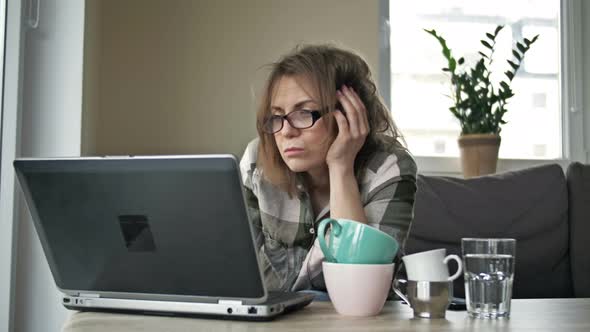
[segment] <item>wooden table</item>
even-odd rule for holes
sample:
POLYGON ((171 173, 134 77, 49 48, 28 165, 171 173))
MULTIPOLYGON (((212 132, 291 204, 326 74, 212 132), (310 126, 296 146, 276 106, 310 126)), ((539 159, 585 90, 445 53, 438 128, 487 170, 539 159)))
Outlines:
POLYGON ((499 320, 483 320, 469 318, 465 311, 447 311, 446 319, 414 319, 410 308, 398 302, 387 302, 381 314, 375 317, 358 318, 341 316, 336 313, 330 302, 314 302, 304 309, 281 317, 272 322, 247 322, 209 319, 94 313, 74 312, 64 326, 63 332, 121 331, 302 331, 471 331, 590 331, 590 298, 583 299, 543 299, 513 300, 511 318, 499 320))

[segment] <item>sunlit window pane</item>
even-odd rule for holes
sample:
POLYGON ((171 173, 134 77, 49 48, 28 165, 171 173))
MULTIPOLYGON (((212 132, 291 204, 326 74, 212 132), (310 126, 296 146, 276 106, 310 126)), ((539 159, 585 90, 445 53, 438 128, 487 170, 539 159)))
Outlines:
POLYGON ((494 61, 491 67, 493 81, 506 80, 504 73, 508 68, 507 59, 512 59, 513 40, 540 34, 539 39, 526 54, 525 60, 511 86, 516 95, 508 103, 508 111, 504 118, 508 123, 502 127, 500 158, 523 159, 552 159, 562 157, 559 70, 559 33, 558 26, 559 0, 499 1, 463 0, 441 1, 432 0, 400 1, 391 0, 390 5, 391 56, 391 100, 393 116, 405 137, 411 151, 418 156, 458 156, 457 138, 460 133, 459 123, 447 109, 453 104, 449 96, 451 89, 449 77, 440 70, 447 65, 437 41, 422 29, 434 29, 447 40, 447 44, 456 58, 463 56, 468 64, 474 64, 479 58, 478 52, 484 50, 480 41, 500 23, 506 26, 497 39, 494 61))

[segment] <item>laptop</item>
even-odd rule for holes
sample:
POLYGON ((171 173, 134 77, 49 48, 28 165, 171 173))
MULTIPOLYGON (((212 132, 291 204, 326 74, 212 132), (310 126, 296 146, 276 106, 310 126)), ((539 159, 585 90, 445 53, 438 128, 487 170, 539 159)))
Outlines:
POLYGON ((56 285, 63 294, 62 303, 67 309, 87 311, 108 311, 171 315, 190 315, 255 320, 269 320, 283 313, 304 307, 314 299, 310 293, 273 293, 266 290, 257 256, 252 226, 248 216, 238 161, 233 155, 189 155, 183 156, 144 156, 30 159, 18 159, 14 161, 15 170, 56 285))

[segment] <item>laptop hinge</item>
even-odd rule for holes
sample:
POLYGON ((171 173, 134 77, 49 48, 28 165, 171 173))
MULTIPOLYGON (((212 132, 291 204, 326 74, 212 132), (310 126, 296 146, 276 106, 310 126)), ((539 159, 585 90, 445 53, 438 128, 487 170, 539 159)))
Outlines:
POLYGON ((94 298, 99 298, 100 296, 99 294, 83 293, 79 293, 78 297, 94 298))
POLYGON ((241 305, 243 304, 242 301, 236 300, 220 300, 219 299, 218 304, 227 305, 241 305))

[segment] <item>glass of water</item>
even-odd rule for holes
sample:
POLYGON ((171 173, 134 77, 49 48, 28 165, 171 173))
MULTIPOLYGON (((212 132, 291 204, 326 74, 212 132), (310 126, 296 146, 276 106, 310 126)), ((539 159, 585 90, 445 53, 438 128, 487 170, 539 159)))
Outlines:
POLYGON ((477 318, 508 318, 510 314, 510 306, 514 276, 516 239, 474 238, 462 238, 462 252, 464 264, 464 275, 466 300, 468 315, 477 318))

